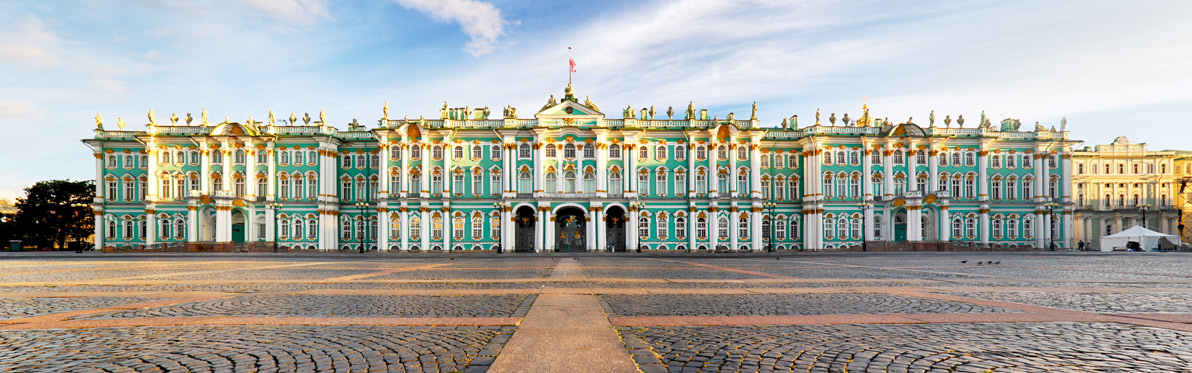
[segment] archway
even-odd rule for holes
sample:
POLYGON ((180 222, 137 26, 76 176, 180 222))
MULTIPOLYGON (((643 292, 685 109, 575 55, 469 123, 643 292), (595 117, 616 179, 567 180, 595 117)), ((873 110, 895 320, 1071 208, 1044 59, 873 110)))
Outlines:
POLYGON ((907 237, 907 220, 906 211, 901 209, 894 214, 894 219, 893 223, 894 227, 894 241, 898 242, 902 242, 906 241, 907 237))
POLYGON ((198 241, 203 242, 211 242, 215 241, 216 215, 214 209, 209 207, 200 211, 198 218, 198 229, 199 233, 198 241))
POLYGON ((534 252, 534 244, 536 219, 534 209, 528 206, 523 206, 515 210, 515 233, 514 252, 534 252))
POLYGON ((625 210, 619 206, 612 206, 605 212, 606 222, 606 246, 605 250, 615 252, 622 252, 626 251, 626 221, 625 210))
POLYGON ((560 233, 557 238, 555 250, 558 252, 581 252, 586 251, 586 239, 585 235, 586 231, 585 213, 581 208, 568 206, 560 209, 555 214, 556 231, 560 233))
POLYGON ((922 226, 921 224, 922 232, 922 240, 927 241, 938 241, 939 238, 936 215, 937 216, 933 208, 924 207, 921 211, 922 213, 921 218, 922 226))
POLYGON ((231 241, 237 243, 245 242, 245 216, 243 212, 235 208, 231 213, 231 241))

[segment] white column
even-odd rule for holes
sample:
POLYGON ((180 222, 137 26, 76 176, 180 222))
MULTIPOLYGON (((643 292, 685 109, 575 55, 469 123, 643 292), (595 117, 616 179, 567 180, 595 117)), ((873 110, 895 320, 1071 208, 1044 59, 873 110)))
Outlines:
POLYGON ((267 207, 265 211, 265 236, 267 241, 277 241, 276 231, 274 228, 277 214, 275 209, 267 207))
MULTIPOLYGON (((873 236, 874 229, 874 222, 873 215, 874 217, 873 205, 868 208, 864 209, 863 216, 864 221, 863 240, 868 241, 874 241, 874 234, 873 236)), ((946 212, 942 213, 946 215, 946 212)))
POLYGON ((625 149, 629 150, 628 152, 624 152, 626 168, 627 169, 625 181, 626 185, 625 191, 629 197, 638 195, 637 185, 638 171, 636 166, 637 162, 637 144, 625 144, 625 149))
POLYGON ((548 252, 555 250, 555 245, 556 233, 555 231, 556 223, 548 208, 543 214, 545 218, 543 219, 544 229, 544 245, 543 250, 548 252))
POLYGON ((980 203, 979 218, 979 239, 981 243, 986 244, 990 243, 990 230, 991 226, 990 221, 990 210, 988 201, 983 201, 980 203))
MULTIPOLYGON (((401 147, 401 160, 399 173, 400 175, 400 186, 398 191, 400 194, 399 198, 407 198, 410 192, 417 187, 410 187, 410 179, 411 171, 409 167, 410 147, 408 143, 404 142, 395 145, 401 147)), ((403 234, 403 250, 408 250, 407 242, 405 238, 408 234, 403 234)), ((409 212, 403 212, 402 221, 403 227, 405 227, 407 215, 403 215, 409 212)))
POLYGON ((377 241, 377 251, 389 251, 390 219, 388 208, 378 208, 377 211, 378 218, 377 233, 378 240, 377 241))
MULTIPOLYGON (((544 252, 546 249, 545 241, 546 235, 546 228, 549 222, 548 215, 548 209, 540 206, 537 213, 537 220, 535 227, 534 252, 544 252)), ((543 168, 535 167, 535 170, 540 170, 543 168)), ((536 174, 540 174, 537 171, 536 174)))
MULTIPOLYGON (((989 183, 987 169, 988 171, 988 152, 983 143, 978 153, 978 180, 976 181, 978 188, 978 201, 989 201, 989 183)), ((956 198, 958 196, 951 196, 952 198, 956 198)))
POLYGON ((872 171, 871 152, 876 151, 866 147, 862 152, 862 158, 863 178, 861 182, 863 192, 863 200, 872 200, 876 197, 881 197, 879 196, 874 196, 874 192, 871 180, 872 180, 872 171))
POLYGON ((591 210, 593 214, 592 224, 594 224, 595 236, 593 240, 595 244, 594 251, 603 251, 607 245, 606 240, 606 228, 605 217, 602 210, 602 206, 598 205, 594 205, 591 210))
POLYGON ((104 215, 102 210, 98 209, 93 209, 94 217, 94 222, 93 226, 94 230, 93 234, 94 244, 94 250, 102 251, 105 241, 104 234, 107 233, 103 230, 106 226, 106 221, 104 221, 104 215))
POLYGON ((946 206, 940 206, 939 211, 939 216, 937 220, 938 235, 940 242, 947 242, 951 240, 951 224, 949 206, 945 205, 946 206))
POLYGON ((737 207, 735 201, 730 208, 729 218, 730 250, 735 251, 739 249, 739 231, 738 226, 740 221, 739 216, 739 208, 737 207))
MULTIPOLYGON (((749 193, 750 198, 761 198, 761 185, 760 148, 759 144, 754 143, 750 143, 750 195, 749 193)), ((760 228, 760 219, 758 222, 760 228)), ((754 248, 756 252, 758 249, 754 248)), ((806 177, 804 181, 806 183, 806 177)))
POLYGON ((152 246, 155 242, 156 235, 155 232, 157 224, 157 216, 154 210, 146 210, 146 226, 145 235, 146 236, 142 237, 147 248, 148 247, 152 246))
MULTIPOLYGON (((147 190, 144 199, 147 202, 157 201, 157 198, 160 186, 160 180, 157 174, 157 169, 159 162, 159 155, 160 150, 156 147, 152 137, 146 145, 147 158, 148 162, 147 169, 147 190)), ((176 196, 176 200, 181 200, 186 196, 176 196)), ((102 184, 102 179, 97 179, 97 185, 102 184)))
POLYGON ((920 151, 911 143, 910 149, 907 153, 908 174, 907 177, 907 186, 906 190, 911 191, 918 191, 917 180, 917 167, 919 166, 917 163, 917 153, 920 151))
POLYGON ((210 190, 210 184, 211 164, 210 160, 211 152, 220 150, 211 150, 207 144, 200 144, 199 153, 200 151, 200 183, 199 187, 202 195, 213 195, 214 191, 210 190))
POLYGON ((753 205, 750 209, 751 223, 750 227, 751 231, 750 237, 752 250, 755 252, 760 252, 763 250, 762 223, 762 215, 761 208, 757 205, 753 205))
POLYGON ((224 141, 221 147, 218 151, 222 152, 222 157, 223 165, 220 190, 229 191, 231 190, 231 181, 233 173, 232 164, 232 157, 233 153, 228 142, 224 141))
MULTIPOLYGON (((697 243, 696 233, 697 219, 697 211, 693 208, 694 204, 689 204, 688 222, 687 226, 688 248, 693 251, 697 249, 696 243, 697 243)), ((626 235, 630 237, 636 236, 637 232, 636 230, 628 232, 630 233, 626 235)))
POLYGON ((709 219, 708 223, 709 229, 708 234, 709 246, 709 250, 715 251, 717 248, 719 243, 718 228, 718 215, 719 217, 718 209, 715 202, 712 202, 709 208, 709 219))
MULTIPOLYGON (((420 249, 424 252, 429 251, 431 247, 430 242, 431 233, 430 230, 430 222, 432 219, 432 215, 429 208, 426 207, 426 203, 424 199, 423 204, 420 210, 421 217, 420 224, 420 240, 421 238, 420 249)), ((424 159, 430 155, 428 153, 424 153, 424 159)))
MULTIPOLYGON (((738 190, 738 185, 737 178, 738 174, 737 169, 737 160, 735 148, 740 145, 734 143, 730 143, 729 155, 730 163, 728 178, 728 185, 730 194, 730 198, 741 198, 742 195, 747 195, 748 191, 746 190, 742 191, 738 190)), ((735 245, 731 250, 736 250, 735 245)), ((790 197, 794 200, 794 195, 790 197)), ((733 218, 729 220, 736 220, 733 218)))
MULTIPOLYGON (((719 178, 717 161, 718 159, 718 146, 710 145, 708 154, 708 176, 705 181, 709 183, 708 188, 710 198, 716 198, 719 196, 718 183, 719 178)), ((715 245, 709 248, 715 250, 715 245)), ((710 233, 709 236, 713 236, 715 235, 710 233)))
MULTIPOLYGON (((639 247, 638 242, 639 239, 638 234, 638 217, 639 213, 636 208, 631 206, 628 212, 626 228, 626 251, 635 251, 639 247)), ((691 220, 693 227, 694 225, 694 219, 691 220)))
POLYGON ((906 233, 907 241, 922 241, 922 229, 921 206, 907 206, 907 224, 906 233))
MULTIPOLYGON (((275 200, 275 186, 274 188, 276 177, 276 151, 274 142, 269 142, 267 151, 268 163, 268 175, 266 175, 267 185, 266 195, 261 197, 265 197, 267 201, 271 201, 275 200)), ((319 196, 314 196, 317 201, 319 196)))
MULTIPOLYGON (((686 144, 688 147, 687 153, 688 167, 687 178, 688 194, 689 198, 694 198, 697 188, 695 184, 696 165, 695 160, 695 144, 690 142, 686 144)), ((694 226, 694 218, 690 220, 692 228, 694 226)), ((693 251, 696 248, 692 247, 693 251)))
MULTIPOLYGON (((536 139, 537 143, 534 145, 533 154, 533 186, 532 195, 539 198, 545 191, 544 183, 545 171, 545 147, 542 143, 543 139, 536 139)), ((540 239, 537 239, 535 245, 540 246, 540 239)), ((594 144, 584 144, 587 146, 594 146, 594 144)), ((540 248, 536 248, 536 251, 540 251, 540 248)), ((538 233, 543 231, 539 228, 538 233)), ((578 174, 582 175, 582 171, 578 174)), ((578 153, 583 154, 582 151, 578 153)))
MULTIPOLYGON (((429 198, 431 172, 430 159, 432 154, 429 148, 423 144, 419 144, 422 148, 421 153, 421 161, 420 194, 421 198, 424 199, 429 198)), ((423 250, 429 250, 424 245, 423 250)), ((429 233, 425 229, 422 233, 429 233)), ((423 219, 424 221, 428 221, 430 219, 423 219)))
POLYGON ((188 211, 187 214, 187 242, 198 242, 199 234, 198 235, 199 223, 199 217, 196 206, 187 206, 188 211))
POLYGON ((455 175, 452 169, 452 164, 454 153, 454 145, 450 145, 445 143, 444 147, 445 149, 443 160, 443 198, 446 200, 450 200, 454 191, 451 189, 454 188, 454 179, 455 175))
MULTIPOLYGON (((250 140, 249 142, 246 142, 246 154, 245 185, 245 197, 250 201, 255 201, 256 193, 256 151, 263 151, 254 148, 250 140)), ((246 216, 246 236, 251 230, 253 225, 246 216)))
POLYGON ((380 168, 377 172, 378 178, 378 198, 384 200, 390 199, 389 180, 389 164, 390 164, 388 147, 392 146, 383 142, 378 145, 378 155, 380 159, 380 168))
POLYGON ((938 150, 934 149, 929 149, 929 173, 928 177, 929 185, 929 191, 926 191, 925 195, 928 193, 934 193, 940 189, 938 177, 938 150))
POLYGON ((449 251, 453 250, 452 243, 453 235, 453 224, 454 216, 453 218, 452 213, 449 208, 448 210, 444 212, 443 233, 442 231, 443 243, 443 251, 449 251))
MULTIPOLYGON (((410 235, 408 231, 410 227, 409 224, 409 215, 408 208, 402 206, 400 214, 400 219, 401 239, 401 245, 400 250, 404 252, 409 250, 409 235, 410 235)), ((404 153, 403 155, 403 160, 406 158, 404 153)))
POLYGON ((593 252, 597 250, 596 226, 599 222, 598 217, 595 211, 590 208, 585 215, 586 222, 585 223, 585 244, 587 252, 593 252))
MULTIPOLYGON (((895 189, 894 186, 894 177, 892 151, 890 150, 881 150, 883 153, 883 169, 884 174, 883 183, 884 195, 891 198, 886 198, 885 201, 893 198, 895 189)), ((894 236, 892 231, 888 236, 892 238, 894 236)), ((893 217, 888 216, 891 222, 893 217)))
MULTIPOLYGON (((596 146, 597 164, 596 178, 597 184, 596 189, 597 197, 603 198, 606 197, 609 189, 607 171, 608 173, 608 145, 603 143, 604 139, 601 136, 593 146, 596 146)), ((598 249, 603 250, 603 245, 598 249)))

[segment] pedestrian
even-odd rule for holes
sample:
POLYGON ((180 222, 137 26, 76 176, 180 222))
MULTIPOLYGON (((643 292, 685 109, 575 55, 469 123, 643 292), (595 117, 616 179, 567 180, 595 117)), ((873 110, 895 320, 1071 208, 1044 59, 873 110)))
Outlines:
POLYGON ((1085 244, 1083 240, 1080 240, 1078 243, 1078 247, 1080 251, 1083 251, 1085 248, 1085 244))

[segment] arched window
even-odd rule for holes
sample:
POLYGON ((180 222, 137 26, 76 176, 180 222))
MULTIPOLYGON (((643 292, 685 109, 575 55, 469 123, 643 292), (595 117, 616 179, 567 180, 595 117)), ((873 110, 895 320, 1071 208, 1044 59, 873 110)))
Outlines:
MULTIPOLYGON (((525 194, 531 193, 532 189, 532 175, 528 170, 524 170, 519 173, 518 193, 525 194)), ((568 192, 574 192, 574 184, 570 185, 571 190, 568 192)), ((574 172, 568 172, 572 177, 573 182, 574 172)))
POLYGON ((464 219, 461 217, 456 217, 452 219, 452 235, 454 240, 462 240, 464 237, 465 226, 464 225, 464 219))
POLYGON ((656 159, 661 160, 666 160, 668 157, 668 149, 666 145, 658 145, 655 150, 655 155, 656 159))
POLYGON ((318 233, 318 221, 314 215, 309 215, 306 221, 307 225, 307 229, 306 234, 309 240, 313 240, 317 239, 318 233))
POLYGON ((762 198, 765 200, 771 200, 771 181, 767 178, 764 177, 761 181, 762 191, 762 198))
POLYGON ((621 158, 621 149, 620 145, 616 144, 614 144, 609 146, 609 155, 610 159, 617 159, 621 158))
POLYGON ((969 173, 965 179, 965 198, 969 199, 973 199, 976 197, 975 176, 969 173))
MULTIPOLYGON (((774 164, 775 168, 779 168, 780 169, 785 168, 785 158, 780 155, 781 154, 776 154, 774 157, 774 164)), ((824 156, 828 159, 831 159, 830 155, 828 155, 824 156)))
POLYGON ((680 196, 685 195, 690 192, 687 186, 687 177, 683 169, 679 169, 675 171, 674 182, 675 180, 674 186, 676 193, 676 195, 680 196))
POLYGON ((174 235, 175 239, 180 240, 184 239, 186 236, 186 221, 180 217, 174 220, 174 235))
POLYGON ((685 218, 681 216, 675 218, 675 237, 680 240, 686 239, 687 229, 687 222, 685 218))
POLYGON ((892 157, 892 161, 893 165, 900 166, 905 164, 905 159, 904 152, 900 149, 898 149, 893 152, 892 157))
POLYGON ((852 222, 847 216, 841 215, 839 219, 838 230, 838 237, 843 240, 845 240, 850 238, 849 234, 852 229, 852 222))
POLYGON ((292 227, 292 231, 294 239, 301 239, 303 235, 303 229, 304 225, 303 222, 300 218, 296 218, 291 221, 292 227))
POLYGON ((502 188, 501 170, 490 170, 490 181, 489 185, 490 189, 490 193, 495 196, 502 194, 501 186, 502 188))
POLYGON ((665 214, 659 214, 656 218, 655 233, 655 237, 660 240, 665 240, 668 235, 667 229, 668 225, 668 221, 665 214))
POLYGON ((545 191, 549 193, 556 193, 558 190, 557 178, 557 174, 552 170, 548 171, 545 177, 545 191))
POLYGON ((873 233, 873 238, 876 240, 881 240, 883 235, 882 234, 882 219, 881 215, 874 215, 872 219, 872 226, 871 230, 873 233))
POLYGON ((341 240, 346 241, 351 240, 353 233, 353 225, 351 219, 347 217, 343 217, 345 218, 341 220, 341 240))
POLYGON ((595 146, 590 144, 589 145, 583 146, 583 150, 584 158, 590 159, 594 159, 595 157, 595 146))
POLYGON ((916 161, 916 165, 927 165, 927 153, 923 151, 916 151, 915 153, 916 161))
POLYGON ((842 166, 848 164, 846 158, 846 152, 843 150, 839 150, 835 152, 835 163, 842 166))
POLYGON ((789 236, 795 239, 801 237, 800 219, 795 214, 790 220, 789 224, 790 227, 789 236))
POLYGON ((728 159, 727 146, 723 145, 720 145, 717 150, 717 159, 720 160, 726 160, 728 159))
POLYGON ((801 196, 799 190, 798 177, 792 176, 788 181, 788 195, 792 201, 799 201, 801 196))
POLYGON ((1022 199, 1032 199, 1034 195, 1033 192, 1033 184, 1031 176, 1025 176, 1022 181, 1022 199))
POLYGON ((1027 215, 1023 217, 1022 226, 1023 224, 1023 232, 1022 236, 1028 239, 1032 238, 1034 233, 1033 231, 1034 227, 1034 223, 1032 215, 1027 215))
POLYGON ((593 169, 589 167, 584 173, 584 192, 589 193, 596 193, 596 182, 595 173, 593 169))
MULTIPOLYGON (((570 193, 575 193, 577 186, 576 174, 574 170, 569 170, 565 172, 564 180, 565 192, 570 193)), ((524 171, 523 173, 528 179, 529 173, 524 171)))
POLYGON ((548 144, 545 149, 545 156, 549 158, 553 158, 557 157, 557 149, 555 145, 553 144, 548 144))
POLYGON ((416 241, 420 241, 421 225, 421 219, 416 215, 411 217, 408 225, 408 235, 411 240, 416 241))
POLYGON ((954 218, 953 217, 951 227, 952 231, 952 235, 954 239, 964 238, 964 230, 963 232, 964 224, 963 219, 958 216, 954 218))
MULTIPOLYGON (((279 188, 278 193, 280 199, 290 199, 290 185, 291 185, 289 177, 284 175, 278 180, 279 188)), ((347 180, 343 180, 342 185, 344 186, 343 193, 340 198, 345 199, 345 200, 350 199, 350 184, 347 180)))
MULTIPOLYGON (((532 160, 531 150, 531 146, 526 143, 522 143, 519 147, 519 159, 524 160, 532 160)), ((571 154, 570 158, 574 158, 574 145, 568 144, 571 150, 571 154)))
POLYGON ((833 186, 833 174, 829 173, 825 173, 823 177, 823 186, 822 191, 825 198, 832 198, 834 189, 833 186))
POLYGON ((644 216, 639 217, 638 224, 638 233, 640 238, 644 239, 649 237, 649 229, 650 225, 649 218, 643 215, 644 216))
POLYGON ((718 220, 718 240, 724 241, 729 239, 730 225, 729 218, 722 216, 718 220))
POLYGON ((702 168, 698 170, 695 176, 695 184, 696 194, 703 195, 707 194, 707 190, 708 186, 707 181, 707 173, 705 169, 702 168))
POLYGON ((849 196, 853 198, 860 198, 862 193, 861 192, 861 176, 859 173, 855 173, 850 177, 849 192, 849 196))
POLYGON ((437 241, 442 239, 444 226, 443 225, 443 219, 436 214, 436 215, 432 217, 431 239, 437 241))
MULTIPOLYGON (((666 196, 668 193, 667 183, 668 181, 667 173, 665 169, 658 169, 655 174, 656 176, 655 189, 657 196, 666 196)), ((593 181, 593 189, 594 187, 594 179, 593 181)))
POLYGON ((649 157, 649 147, 644 145, 638 147, 638 158, 641 160, 647 160, 649 157))
POLYGON ((737 176, 737 188, 738 196, 742 197, 746 197, 750 194, 749 183, 749 174, 747 169, 740 169, 737 176))
POLYGON ((619 170, 611 170, 609 177, 609 194, 620 195, 623 191, 623 183, 621 174, 619 170))
POLYGON ((767 241, 771 239, 772 235, 772 222, 769 216, 766 216, 762 222, 762 238, 767 241))
POLYGON ((163 215, 158 218, 158 236, 163 240, 167 240, 171 237, 170 230, 171 226, 171 222, 167 216, 163 215))
POLYGON ((1001 200, 1002 181, 998 178, 994 178, 991 182, 991 187, 990 192, 992 200, 1001 200))
POLYGON ((775 239, 780 241, 786 239, 787 237, 786 231, 787 227, 786 222, 783 216, 778 216, 774 223, 775 229, 775 239))
POLYGON ((747 240, 749 236, 749 224, 748 215, 743 214, 737 219, 738 239, 743 240, 747 240))
POLYGON ((490 219, 490 234, 489 239, 496 239, 500 236, 501 224, 500 218, 498 214, 494 212, 490 219))
POLYGON ((965 232, 967 237, 974 238, 977 236, 977 221, 975 217, 970 217, 965 220, 965 232))
POLYGON ((563 154, 564 158, 568 159, 572 159, 576 158, 576 145, 568 143, 564 145, 563 150, 564 148, 563 154))
POLYGON ((644 196, 648 195, 650 190, 649 179, 649 170, 642 169, 638 174, 638 183, 637 190, 640 196, 644 196))
POLYGON ((416 144, 415 144, 410 147, 410 149, 411 159, 416 160, 420 160, 421 158, 421 146, 416 144))
POLYGON ((701 217, 697 219, 696 230, 696 235, 698 239, 702 240, 708 238, 707 222, 706 218, 701 217))
POLYGON ((1002 235, 1003 227, 1003 222, 1000 216, 996 217, 992 220, 992 237, 995 239, 1001 239, 1002 235))
POLYGON ((748 159, 748 148, 745 146, 738 146, 737 149, 737 159, 742 161, 748 159))
POLYGON ((463 173, 458 170, 456 170, 453 175, 453 182, 451 192, 455 194, 460 194, 464 193, 464 177, 463 173))
POLYGON ((849 152, 849 164, 854 166, 860 164, 860 152, 856 150, 853 150, 849 152))
POLYGON ((483 147, 478 145, 475 145, 471 147, 471 157, 476 160, 482 159, 483 155, 483 147))
POLYGON ((688 145, 682 144, 678 144, 674 149, 674 156, 675 160, 682 161, 686 160, 688 145))
POLYGON ((696 159, 699 160, 703 160, 707 158, 706 153, 706 148, 702 145, 700 145, 696 147, 696 159))
POLYGON ((784 177, 780 175, 774 179, 774 186, 775 184, 774 193, 774 200, 785 200, 785 189, 781 187, 785 184, 784 177))
POLYGON ((458 160, 464 158, 464 150, 462 146, 458 145, 456 145, 453 149, 453 159, 458 160))
POLYGON ((825 239, 832 239, 835 237, 836 229, 836 219, 830 215, 823 218, 823 231, 825 239))
POLYGON ((969 167, 975 166, 975 158, 976 154, 972 151, 968 151, 964 153, 965 161, 965 165, 969 167))

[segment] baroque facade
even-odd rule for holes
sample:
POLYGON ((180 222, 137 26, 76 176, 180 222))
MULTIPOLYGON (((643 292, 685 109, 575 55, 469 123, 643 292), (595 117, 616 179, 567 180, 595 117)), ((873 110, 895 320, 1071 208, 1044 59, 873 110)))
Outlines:
POLYGON ((488 108, 442 108, 439 119, 393 119, 386 108, 374 129, 353 122, 343 131, 329 125, 325 116, 268 120, 210 123, 205 110, 197 124, 173 116, 168 123, 158 123, 151 110, 145 130, 105 129, 99 116, 94 138, 83 140, 94 151, 96 172, 96 246, 114 248, 209 243, 274 242, 295 249, 460 250, 552 251, 697 250, 747 251, 857 248, 861 242, 958 242, 1001 247, 1072 247, 1071 145, 1066 132, 1040 127, 1020 131, 1018 120, 1005 120, 998 127, 983 116, 977 126, 964 127, 964 116, 923 125, 872 118, 864 107, 860 118, 835 117, 800 128, 796 116, 776 127, 763 127, 756 117, 756 104, 749 119, 711 117, 706 109, 656 113, 653 107, 621 110, 622 119, 607 118, 589 98, 581 103, 568 86, 562 99, 552 98, 530 118, 519 117, 516 108, 504 107, 502 118, 491 120, 488 108))
POLYGON ((1146 143, 1131 143, 1125 136, 1116 138, 1111 144, 1082 148, 1073 153, 1076 168, 1073 179, 1076 196, 1076 217, 1075 238, 1097 249, 1102 236, 1114 234, 1137 225, 1159 232, 1178 235, 1178 224, 1180 217, 1180 209, 1175 203, 1180 187, 1176 171, 1177 152, 1169 150, 1148 150, 1146 143))

